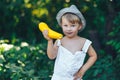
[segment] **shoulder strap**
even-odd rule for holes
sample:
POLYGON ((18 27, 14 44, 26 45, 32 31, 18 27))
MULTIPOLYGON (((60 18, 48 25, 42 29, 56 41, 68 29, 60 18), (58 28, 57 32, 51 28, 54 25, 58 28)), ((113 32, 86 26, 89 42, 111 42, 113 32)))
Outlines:
POLYGON ((82 51, 84 51, 86 53, 88 49, 92 42, 90 40, 86 39, 85 43, 82 49, 82 51))
POLYGON ((58 38, 57 42, 57 46, 60 46, 61 44, 61 42, 58 38))

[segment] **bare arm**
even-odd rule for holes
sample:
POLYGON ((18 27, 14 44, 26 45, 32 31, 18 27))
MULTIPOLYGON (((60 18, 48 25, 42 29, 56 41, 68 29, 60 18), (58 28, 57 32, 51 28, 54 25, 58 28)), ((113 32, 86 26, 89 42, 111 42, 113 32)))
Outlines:
POLYGON ((50 59, 55 59, 57 55, 58 47, 56 45, 56 41, 54 45, 53 43, 53 40, 49 40, 48 42, 47 49, 47 54, 50 59))
POLYGON ((56 41, 54 45, 53 40, 54 39, 51 39, 48 35, 48 31, 46 30, 44 30, 43 33, 44 38, 47 40, 48 40, 47 50, 47 54, 50 59, 52 59, 56 58, 57 54, 58 48, 56 44, 56 41))
POLYGON ((73 80, 77 80, 77 78, 82 78, 86 71, 94 64, 97 59, 97 55, 95 51, 91 45, 90 46, 88 50, 89 59, 87 61, 78 72, 78 73, 75 74, 75 79, 73 80))
POLYGON ((87 61, 83 66, 81 69, 81 71, 85 72, 84 73, 94 64, 97 59, 97 55, 95 51, 91 45, 90 46, 88 50, 89 59, 87 61))

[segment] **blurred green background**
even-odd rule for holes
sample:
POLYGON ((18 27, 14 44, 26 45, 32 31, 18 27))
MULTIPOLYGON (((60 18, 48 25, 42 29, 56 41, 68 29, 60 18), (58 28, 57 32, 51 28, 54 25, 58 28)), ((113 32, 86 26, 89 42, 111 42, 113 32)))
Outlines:
POLYGON ((58 11, 64 7, 70 6, 71 4, 75 4, 80 10, 83 14, 85 18, 87 23, 86 27, 83 32, 79 33, 80 36, 85 37, 93 41, 93 46, 95 49, 98 55, 98 59, 96 63, 87 71, 83 78, 85 80, 120 80, 120 26, 120 0, 0 0, 0 80, 50 80, 53 70, 54 60, 49 60, 46 54, 47 41, 43 38, 42 34, 39 30, 38 27, 38 23, 43 21, 47 23, 51 28, 52 29, 62 33, 61 29, 57 23, 56 19, 56 15, 58 11))

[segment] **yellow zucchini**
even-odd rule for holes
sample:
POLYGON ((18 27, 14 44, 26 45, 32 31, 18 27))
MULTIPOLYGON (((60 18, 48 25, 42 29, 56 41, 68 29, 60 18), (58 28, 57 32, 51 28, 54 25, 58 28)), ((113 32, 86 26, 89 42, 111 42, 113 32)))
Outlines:
POLYGON ((55 31, 49 28, 47 24, 43 22, 40 22, 39 24, 39 28, 42 33, 44 30, 48 30, 48 36, 53 39, 60 39, 64 36, 62 34, 55 31))

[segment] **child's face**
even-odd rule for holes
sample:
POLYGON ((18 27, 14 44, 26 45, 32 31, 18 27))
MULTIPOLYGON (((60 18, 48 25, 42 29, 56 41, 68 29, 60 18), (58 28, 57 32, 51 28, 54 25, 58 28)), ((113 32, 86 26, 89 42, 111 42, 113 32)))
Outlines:
POLYGON ((61 25, 63 32, 67 37, 71 38, 77 36, 78 32, 81 28, 81 25, 77 23, 70 23, 67 19, 63 17, 62 20, 61 25))

